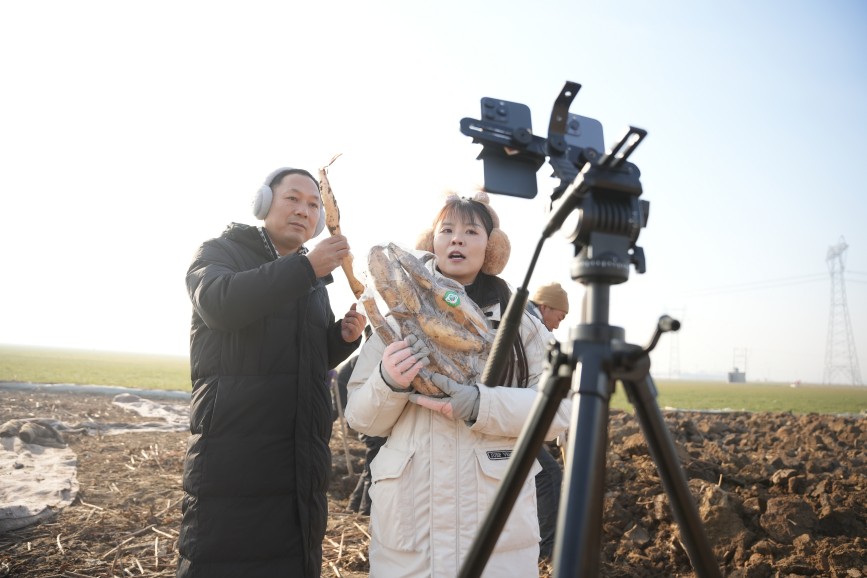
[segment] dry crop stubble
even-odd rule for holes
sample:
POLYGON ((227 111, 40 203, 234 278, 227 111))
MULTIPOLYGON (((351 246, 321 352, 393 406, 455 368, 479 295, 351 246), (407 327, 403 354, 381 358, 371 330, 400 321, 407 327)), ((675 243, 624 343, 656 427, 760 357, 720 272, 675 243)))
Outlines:
MULTIPOLYGON (((864 452, 865 417, 778 413, 710 413, 666 411, 665 416, 725 576, 751 578, 767 576, 867 576, 867 459, 864 452)), ((180 518, 181 480, 186 434, 180 433, 131 433, 111 436, 71 435, 66 439, 78 457, 79 494, 74 503, 48 522, 0 535, 0 575, 38 577, 173 576, 176 563, 176 544, 180 518)), ((682 548, 653 464, 636 421, 627 413, 616 410, 611 413, 600 575, 620 577, 693 575, 682 548)), ((350 429, 346 441, 354 475, 349 475, 340 429, 335 426, 329 522, 324 547, 323 576, 367 576, 368 519, 348 510, 348 497, 360 472, 365 448, 350 429)), ((129 422, 144 420, 112 404, 112 396, 0 391, 0 414, 3 420, 25 417, 51 417, 69 423, 78 421, 129 422)), ((550 575, 550 566, 540 565, 542 577, 550 575)))

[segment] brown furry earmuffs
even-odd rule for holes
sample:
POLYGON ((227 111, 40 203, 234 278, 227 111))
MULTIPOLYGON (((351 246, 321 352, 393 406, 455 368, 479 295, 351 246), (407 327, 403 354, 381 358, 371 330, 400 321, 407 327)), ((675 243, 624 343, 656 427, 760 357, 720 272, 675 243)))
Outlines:
MULTIPOLYGON (((500 224, 498 215, 490 205, 489 195, 483 191, 478 191, 470 198, 463 198, 454 193, 448 194, 445 204, 446 206, 464 201, 475 201, 483 205, 488 212, 492 220, 494 228, 489 235, 485 256, 481 272, 491 275, 497 275, 503 271, 509 259, 511 247, 507 235, 499 228, 500 224)), ((418 237, 415 248, 433 253, 434 224, 418 237)))

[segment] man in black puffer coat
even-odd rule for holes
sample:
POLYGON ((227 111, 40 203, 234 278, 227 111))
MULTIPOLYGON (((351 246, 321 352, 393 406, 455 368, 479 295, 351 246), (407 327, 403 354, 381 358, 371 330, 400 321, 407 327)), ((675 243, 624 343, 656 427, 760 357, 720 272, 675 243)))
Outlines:
POLYGON ((286 168, 273 171, 255 197, 254 214, 264 221, 264 228, 232 223, 220 237, 205 242, 196 253, 185 280, 193 306, 190 355, 192 383, 191 432, 184 468, 183 518, 179 540, 178 578, 263 577, 319 577, 328 511, 326 494, 330 469, 331 401, 325 373, 345 359, 358 347, 366 319, 352 307, 342 320, 335 321, 326 289, 332 272, 349 252, 347 240, 339 234, 322 240, 309 252, 302 245, 325 228, 318 182, 305 170, 286 168))

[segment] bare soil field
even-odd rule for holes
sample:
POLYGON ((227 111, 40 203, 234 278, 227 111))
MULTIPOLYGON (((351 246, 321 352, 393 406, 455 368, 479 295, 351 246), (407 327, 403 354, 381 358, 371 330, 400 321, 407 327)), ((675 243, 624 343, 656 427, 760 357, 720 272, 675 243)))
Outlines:
MULTIPOLYGON (((867 577, 867 426, 864 416, 664 412, 723 576, 751 578, 817 576, 856 578, 867 577)), ((186 433, 134 432, 117 435, 66 434, 65 441, 77 456, 79 491, 73 503, 45 522, 0 534, 0 576, 55 577, 174 576, 176 561, 176 543, 180 519, 181 479, 186 433)), ((617 411, 611 415, 600 574, 615 577, 694 576, 641 431, 632 415, 617 411)), ((332 443, 333 461, 329 523, 322 576, 367 577, 367 517, 348 511, 348 498, 363 464, 364 446, 350 430, 345 440, 337 423, 332 443)), ((112 404, 111 395, 0 391, 0 423, 19 418, 52 418, 68 423, 145 421, 140 417, 112 404)), ((541 563, 541 576, 550 576, 551 567, 541 563)))

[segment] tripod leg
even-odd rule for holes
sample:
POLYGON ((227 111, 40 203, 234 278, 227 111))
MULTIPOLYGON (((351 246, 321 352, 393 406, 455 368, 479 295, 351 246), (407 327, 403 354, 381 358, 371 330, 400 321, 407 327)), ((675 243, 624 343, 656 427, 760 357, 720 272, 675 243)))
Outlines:
POLYGON ((577 395, 573 397, 573 403, 564 479, 559 511, 554 554, 555 577, 585 576, 597 576, 599 564, 607 443, 609 401, 613 386, 608 375, 602 371, 602 363, 609 351, 607 345, 593 345, 582 348, 580 378, 576 373, 572 379, 578 383, 577 395))
POLYGON ((634 407, 651 455, 656 465, 664 488, 669 498, 674 517, 679 527, 681 540, 685 547, 696 575, 703 578, 716 578, 722 576, 717 562, 714 556, 696 506, 689 489, 687 478, 677 458, 675 447, 655 399, 656 389, 651 376, 647 375, 641 384, 633 381, 623 381, 623 385, 630 400, 634 407))
POLYGON ((568 390, 572 373, 570 367, 561 375, 559 371, 559 361, 543 375, 543 385, 520 434, 513 451, 509 466, 492 504, 462 565, 459 574, 459 578, 476 578, 482 575, 484 569, 515 502, 543 443, 545 435, 549 428, 558 409, 568 390))

